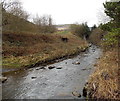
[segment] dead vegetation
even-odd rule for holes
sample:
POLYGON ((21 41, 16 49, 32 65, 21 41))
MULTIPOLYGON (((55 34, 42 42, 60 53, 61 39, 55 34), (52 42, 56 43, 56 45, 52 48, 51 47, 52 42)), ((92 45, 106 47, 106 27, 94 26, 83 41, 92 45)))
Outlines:
POLYGON ((88 95, 90 98, 105 99, 118 99, 120 98, 119 93, 120 95, 119 86, 119 72, 118 74, 119 70, 118 63, 119 63, 118 56, 118 51, 117 49, 114 49, 110 50, 104 53, 103 55, 95 66, 96 66, 95 72, 91 75, 87 86, 88 91, 88 95))
POLYGON ((20 33, 6 32, 4 33, 3 34, 3 53, 2 51, 3 57, 3 68, 16 68, 30 66, 32 65, 33 66, 38 63, 44 63, 44 62, 52 60, 57 59, 74 54, 75 54, 78 52, 79 52, 84 49, 88 46, 86 42, 78 37, 74 35, 70 34, 40 34, 20 33), (61 38, 67 38, 67 42, 62 41, 61 38))

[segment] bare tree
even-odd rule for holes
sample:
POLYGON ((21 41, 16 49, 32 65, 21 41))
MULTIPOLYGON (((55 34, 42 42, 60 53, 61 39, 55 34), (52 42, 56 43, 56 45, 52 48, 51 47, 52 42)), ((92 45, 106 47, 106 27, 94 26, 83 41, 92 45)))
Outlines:
POLYGON ((53 21, 50 15, 37 16, 39 15, 37 13, 36 17, 33 18, 33 23, 37 25, 38 25, 40 32, 47 33, 47 32, 51 32, 51 33, 55 31, 56 30, 54 25, 53 27, 53 21))
POLYGON ((1 0, 2 8, 7 11, 8 10, 12 8, 13 7, 17 6, 19 6, 17 5, 21 3, 17 0, 1 0))
POLYGON ((104 8, 102 7, 98 10, 97 17, 99 22, 98 23, 98 24, 102 23, 106 23, 110 21, 110 17, 107 16, 104 12, 104 8))
POLYGON ((38 14, 33 18, 33 22, 37 25, 46 26, 51 26, 53 22, 52 23, 52 19, 50 15, 46 15, 40 16, 38 14))
POLYGON ((36 15, 33 19, 33 23, 39 26, 43 25, 42 24, 41 18, 37 13, 36 15))
POLYGON ((2 9, 6 10, 11 7, 11 6, 15 3, 10 0, 8 1, 9 0, 1 0, 2 8, 2 9))
POLYGON ((2 2, 2 8, 6 11, 14 15, 24 19, 27 20, 29 18, 29 14, 24 10, 23 11, 22 3, 18 0, 2 0, 1 4, 2 2))
POLYGON ((48 21, 49 26, 53 25, 53 18, 52 20, 51 16, 49 16, 48 21))

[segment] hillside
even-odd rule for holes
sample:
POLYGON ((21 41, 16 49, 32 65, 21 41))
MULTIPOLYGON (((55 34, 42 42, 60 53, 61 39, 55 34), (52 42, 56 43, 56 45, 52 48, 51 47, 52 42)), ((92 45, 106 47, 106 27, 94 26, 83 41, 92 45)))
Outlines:
POLYGON ((87 42, 78 37, 74 35, 69 32, 66 32, 66 34, 62 34, 57 32, 52 34, 48 33, 49 34, 40 34, 37 25, 13 15, 5 12, 3 12, 3 52, 2 50, 3 58, 3 68, 19 68, 24 67, 35 66, 36 64, 40 64, 57 59, 68 56, 73 55, 83 50, 87 47, 87 42))
POLYGON ((34 24, 30 22, 18 17, 4 11, 3 10, 2 16, 3 20, 2 18, 3 21, 2 22, 3 27, 3 31, 7 31, 22 32, 31 32, 38 33, 39 31, 38 27, 34 24))
POLYGON ((17 33, 13 33, 7 32, 3 34, 3 68, 18 68, 28 66, 33 66, 38 63, 41 64, 45 62, 50 61, 64 57, 67 57, 75 54, 79 52, 84 50, 87 46, 87 43, 83 40, 76 36, 71 34, 64 35, 56 34, 35 34, 17 33), (62 40, 62 38, 66 38, 68 40, 66 41, 62 40))

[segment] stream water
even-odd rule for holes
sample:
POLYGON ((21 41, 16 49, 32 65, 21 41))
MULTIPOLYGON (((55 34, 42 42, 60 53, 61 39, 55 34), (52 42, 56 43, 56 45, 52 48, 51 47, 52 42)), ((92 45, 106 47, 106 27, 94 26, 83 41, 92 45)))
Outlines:
POLYGON ((8 80, 4 83, 2 85, 2 95, 3 99, 60 99, 64 98, 71 99, 76 98, 76 97, 72 95, 72 92, 76 91, 82 94, 82 90, 84 86, 84 85, 88 79, 90 74, 93 72, 94 68, 94 66, 93 66, 96 62, 96 60, 100 57, 101 53, 101 50, 95 46, 90 46, 87 51, 79 54, 79 55, 72 58, 61 61, 57 63, 51 64, 46 66, 42 69, 39 69, 42 67, 31 68, 27 70, 19 71, 10 73, 6 75, 8 78, 8 80), (47 68, 50 66, 55 66, 56 68, 51 69, 47 68), (75 64, 76 62, 80 62, 80 64, 75 64))

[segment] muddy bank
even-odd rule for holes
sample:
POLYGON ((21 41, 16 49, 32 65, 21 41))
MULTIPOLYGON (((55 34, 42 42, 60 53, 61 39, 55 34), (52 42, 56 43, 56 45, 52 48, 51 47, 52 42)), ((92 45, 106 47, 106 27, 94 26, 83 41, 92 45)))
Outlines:
POLYGON ((61 61, 56 63, 50 64, 46 66, 39 66, 37 67, 11 73, 9 73, 5 75, 8 79, 4 84, 3 82, 3 90, 2 88, 3 95, 3 99, 55 99, 57 98, 62 99, 66 98, 73 99, 79 99, 74 95, 81 95, 81 97, 78 98, 80 99, 84 98, 82 96, 82 91, 85 84, 93 70, 93 65, 96 63, 97 57, 98 59, 101 53, 101 50, 95 46, 91 46, 87 51, 76 56, 72 58, 61 61), (50 66, 56 68, 49 69, 50 66))

